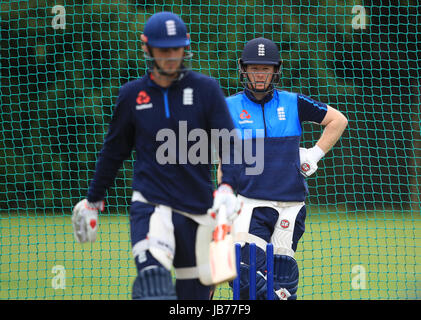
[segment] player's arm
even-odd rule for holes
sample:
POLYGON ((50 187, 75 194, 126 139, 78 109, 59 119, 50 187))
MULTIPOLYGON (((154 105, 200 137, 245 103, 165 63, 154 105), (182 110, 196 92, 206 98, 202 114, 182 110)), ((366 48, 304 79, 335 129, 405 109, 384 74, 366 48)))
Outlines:
POLYGON ((316 145, 322 149, 325 154, 330 151, 330 150, 336 143, 342 135, 344 131, 347 126, 348 122, 347 118, 339 111, 335 109, 328 105, 327 106, 327 111, 325 116, 323 120, 320 124, 325 127, 321 136, 316 145))
POLYGON ((113 183, 122 164, 131 154, 134 145, 135 133, 134 116, 129 104, 126 101, 126 95, 122 88, 119 94, 109 126, 108 132, 106 136, 97 161, 94 175, 89 187, 87 198, 89 202, 96 202, 104 199, 106 191, 113 183))
POLYGON ((315 146, 309 149, 304 148, 300 148, 300 168, 303 175, 307 177, 314 173, 317 169, 317 163, 336 143, 342 135, 348 123, 347 118, 339 111, 330 106, 316 101, 308 97, 299 94, 298 99, 298 108, 301 122, 308 121, 318 123, 324 127, 322 134, 315 146))
POLYGON ((238 173, 235 171, 240 169, 234 162, 236 149, 234 149, 234 145, 236 144, 236 139, 240 139, 234 130, 234 126, 223 92, 216 81, 212 80, 208 87, 209 101, 207 113, 207 119, 209 120, 208 127, 211 129, 226 130, 230 133, 229 142, 231 144, 232 148, 227 148, 221 144, 227 141, 227 137, 218 141, 212 141, 218 144, 217 148, 219 152, 219 159, 221 175, 221 179, 218 183, 230 185, 234 190, 236 189, 238 173))
POLYGON ((107 189, 111 186, 124 160, 130 156, 134 142, 134 128, 133 119, 129 107, 125 102, 124 95, 120 92, 104 143, 96 164, 96 169, 88 191, 87 199, 84 199, 76 204, 73 210, 72 221, 75 239, 79 242, 95 242, 98 226, 98 211, 104 210, 104 204, 103 200, 107 189))
POLYGON ((234 125, 226 103, 224 95, 221 89, 215 80, 208 86, 209 99, 210 102, 208 106, 207 117, 209 120, 209 128, 221 130, 226 128, 231 134, 229 139, 230 147, 227 152, 227 148, 223 148, 222 143, 225 141, 218 141, 219 158, 218 175, 218 188, 214 193, 214 202, 212 208, 208 210, 212 214, 217 213, 221 205, 225 205, 227 210, 227 214, 230 220, 234 219, 238 214, 241 208, 241 204, 238 200, 234 193, 237 187, 240 166, 233 163, 236 158, 235 152, 239 152, 236 141, 239 138, 236 132, 233 131, 234 125))

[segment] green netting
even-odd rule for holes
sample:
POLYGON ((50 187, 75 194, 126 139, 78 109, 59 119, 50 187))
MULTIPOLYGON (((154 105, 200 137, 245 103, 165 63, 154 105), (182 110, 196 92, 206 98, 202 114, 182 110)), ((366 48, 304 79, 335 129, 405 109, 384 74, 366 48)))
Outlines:
MULTIPOLYGON (((323 160, 316 175, 308 179, 310 191, 306 230, 296 255, 300 270, 299 299, 412 299, 420 297, 420 164, 421 156, 420 119, 420 9, 416 1, 330 1, 290 0, 100 1, 1 1, 0 221, 0 299, 129 299, 132 282, 136 273, 130 250, 128 218, 132 161, 126 162, 106 200, 108 205, 100 220, 99 240, 93 245, 80 245, 74 242, 70 218, 72 206, 85 195, 108 124, 118 89, 123 83, 144 75, 145 67, 139 39, 146 19, 155 12, 167 10, 181 15, 191 32, 194 69, 217 78, 228 96, 239 90, 236 61, 245 42, 256 36, 270 37, 280 45, 284 66, 280 88, 300 92, 327 103, 343 112, 349 118, 349 126, 338 144, 323 160)), ((310 147, 318 140, 321 130, 318 125, 305 124, 303 146, 310 147)), ((220 286, 214 298, 229 299, 233 295, 227 286, 220 286)))

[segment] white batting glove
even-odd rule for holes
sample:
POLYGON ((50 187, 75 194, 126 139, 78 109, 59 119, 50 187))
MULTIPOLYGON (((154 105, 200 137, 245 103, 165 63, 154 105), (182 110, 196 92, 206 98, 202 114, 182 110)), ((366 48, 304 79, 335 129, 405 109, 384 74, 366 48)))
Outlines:
POLYGON ((312 148, 308 149, 304 148, 300 148, 299 152, 300 154, 300 170, 301 174, 305 177, 308 177, 312 175, 318 168, 317 163, 325 154, 321 148, 316 145, 312 148))
POLYGON ((227 184, 223 184, 218 187, 218 189, 214 191, 214 200, 212 208, 209 209, 208 212, 213 218, 216 218, 218 212, 222 205, 225 205, 227 218, 230 223, 231 223, 237 218, 241 211, 242 205, 242 201, 240 201, 234 193, 232 188, 227 184))
POLYGON ((102 201, 91 203, 84 199, 76 204, 76 205, 73 209, 72 220, 74 235, 75 239, 80 243, 91 242, 95 242, 98 228, 98 210, 103 211, 104 209, 104 202, 102 201))

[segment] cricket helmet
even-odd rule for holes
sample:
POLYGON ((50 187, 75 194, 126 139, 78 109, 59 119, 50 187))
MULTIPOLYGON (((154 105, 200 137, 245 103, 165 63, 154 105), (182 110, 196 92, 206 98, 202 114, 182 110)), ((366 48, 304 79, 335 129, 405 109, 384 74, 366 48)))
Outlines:
POLYGON ((249 40, 244 47, 239 62, 240 83, 247 89, 253 92, 270 92, 274 90, 275 86, 279 83, 281 70, 282 61, 280 57, 280 53, 277 45, 272 41, 262 37, 249 40), (275 67, 270 84, 265 90, 257 90, 254 84, 250 79, 246 70, 246 65, 270 65, 275 67))
POLYGON ((145 24, 142 40, 148 49, 144 54, 148 71, 152 71, 155 67, 161 75, 168 75, 157 63, 155 58, 152 53, 152 48, 178 48, 185 47, 185 52, 181 66, 178 72, 181 77, 188 71, 192 69, 191 65, 193 55, 189 48, 190 40, 185 23, 183 21, 179 16, 171 12, 164 11, 152 15, 145 24))
POLYGON ((148 19, 144 28, 144 35, 146 38, 146 44, 151 47, 164 48, 169 48, 186 47, 190 45, 190 40, 188 36, 186 26, 182 19, 177 15, 171 12, 167 12, 163 11, 155 14, 148 19))

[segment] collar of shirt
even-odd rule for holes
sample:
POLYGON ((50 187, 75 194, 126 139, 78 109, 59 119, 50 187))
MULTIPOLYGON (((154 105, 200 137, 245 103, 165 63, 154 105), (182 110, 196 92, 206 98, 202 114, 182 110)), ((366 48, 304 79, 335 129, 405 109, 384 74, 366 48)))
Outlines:
POLYGON ((270 101, 273 97, 273 91, 272 91, 263 97, 263 99, 259 100, 256 99, 251 91, 247 89, 245 89, 244 92, 247 97, 250 100, 255 103, 260 104, 260 105, 265 104, 270 101))
POLYGON ((174 80, 169 87, 165 88, 164 88, 160 86, 154 81, 154 77, 152 73, 150 72, 147 73, 147 83, 149 86, 156 87, 160 89, 166 89, 173 86, 177 85, 183 79, 188 75, 189 71, 190 70, 182 69, 177 79, 174 80))

